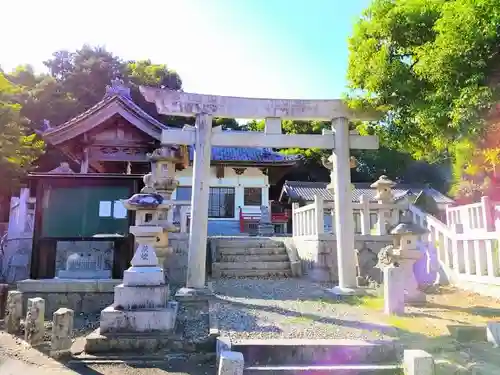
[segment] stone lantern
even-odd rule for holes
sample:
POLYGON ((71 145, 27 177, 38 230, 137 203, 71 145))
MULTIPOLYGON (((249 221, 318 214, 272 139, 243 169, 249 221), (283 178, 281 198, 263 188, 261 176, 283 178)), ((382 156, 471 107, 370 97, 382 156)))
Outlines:
POLYGON ((151 163, 151 176, 148 180, 148 190, 154 191, 157 194, 162 197, 164 203, 169 203, 164 205, 165 209, 159 209, 157 213, 156 224, 164 229, 163 230, 158 242, 155 246, 155 251, 161 266, 163 267, 167 257, 172 251, 168 244, 168 232, 178 232, 180 229, 174 226, 172 213, 173 203, 170 197, 179 184, 175 177, 175 169, 177 164, 182 162, 182 156, 176 147, 163 146, 146 155, 151 163))
MULTIPOLYGON (((371 187, 376 189, 377 192, 374 198, 378 201, 379 204, 388 204, 393 203, 394 198, 392 188, 396 184, 386 176, 382 174, 377 181, 370 185, 371 187)), ((381 207, 378 209, 377 228, 377 232, 379 235, 383 235, 387 234, 387 230, 391 227, 396 224, 395 220, 399 220, 399 215, 394 215, 390 208, 385 208, 381 207)), ((399 211, 393 210, 397 213, 399 211)))
POLYGON ((416 280, 413 268, 415 263, 422 257, 422 253, 417 247, 419 237, 427 232, 415 224, 408 222, 404 222, 399 224, 391 230, 390 234, 394 235, 394 248, 393 253, 397 255, 398 259, 398 264, 404 284, 405 294, 405 302, 412 303, 420 303, 425 302, 426 298, 424 293, 419 290, 417 280, 416 280))
POLYGON ((375 188, 377 191, 375 198, 380 203, 389 203, 393 202, 394 197, 392 191, 392 187, 396 184, 386 176, 382 174, 377 181, 370 185, 370 187, 375 188))

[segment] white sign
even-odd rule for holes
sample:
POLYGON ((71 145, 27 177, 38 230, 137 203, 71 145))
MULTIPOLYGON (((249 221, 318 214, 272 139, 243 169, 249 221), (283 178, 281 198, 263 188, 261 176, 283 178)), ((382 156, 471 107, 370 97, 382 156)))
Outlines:
POLYGON ((125 207, 121 201, 119 200, 115 200, 113 204, 113 217, 116 219, 123 219, 127 218, 127 211, 125 207))
POLYGON ((99 204, 99 217, 111 217, 112 206, 112 202, 110 201, 100 201, 99 204))

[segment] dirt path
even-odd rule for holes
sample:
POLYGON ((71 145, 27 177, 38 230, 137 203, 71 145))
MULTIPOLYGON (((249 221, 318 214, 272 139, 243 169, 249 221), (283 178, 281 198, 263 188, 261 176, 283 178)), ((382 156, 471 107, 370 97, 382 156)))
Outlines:
POLYGON ((210 362, 208 363, 195 360, 181 360, 166 361, 160 364, 130 365, 120 363, 106 364, 76 365, 72 364, 69 369, 63 364, 48 357, 37 350, 29 347, 22 340, 0 331, 0 375, 18 375, 22 374, 45 375, 168 375, 215 375, 215 369, 214 364, 210 362))

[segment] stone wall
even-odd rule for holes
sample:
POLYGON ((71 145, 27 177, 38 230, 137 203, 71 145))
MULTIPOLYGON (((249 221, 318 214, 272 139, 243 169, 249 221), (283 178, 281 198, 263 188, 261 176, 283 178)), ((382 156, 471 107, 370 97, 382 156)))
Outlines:
MULTIPOLYGON (((301 271, 302 275, 314 281, 325 282, 329 281, 334 282, 338 281, 337 259, 336 238, 334 234, 321 234, 318 235, 294 237, 292 241, 285 240, 286 247, 294 247, 301 264, 301 271)), ((367 248, 370 250, 377 255, 381 248, 392 243, 392 236, 387 235, 383 236, 377 235, 355 235, 355 249, 367 248)))
POLYGON ((25 313, 28 298, 40 297, 45 300, 45 315, 52 316, 53 312, 62 307, 70 308, 77 313, 83 312, 88 313, 97 313, 107 306, 113 303, 114 287, 122 282, 119 280, 78 280, 56 279, 32 280, 27 279, 17 283, 17 289, 23 293, 23 310, 25 313))

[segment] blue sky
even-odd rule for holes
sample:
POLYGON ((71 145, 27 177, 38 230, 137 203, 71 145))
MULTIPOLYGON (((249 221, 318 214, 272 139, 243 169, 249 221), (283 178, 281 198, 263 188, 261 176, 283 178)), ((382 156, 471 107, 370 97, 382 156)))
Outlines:
POLYGON ((286 98, 337 98, 344 92, 347 61, 347 39, 357 18, 370 0, 145 0, 141 1, 87 0, 81 2, 53 0, 2 0, 2 13, 7 15, 0 24, 0 35, 4 36, 0 45, 0 64, 6 71, 21 63, 30 63, 38 70, 43 69, 42 61, 59 48, 73 50, 85 44, 102 45, 124 59, 140 59, 149 58, 156 63, 165 63, 180 73, 186 91, 221 95, 286 98))

